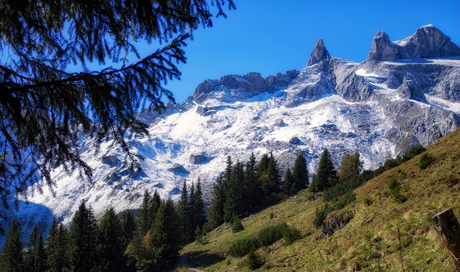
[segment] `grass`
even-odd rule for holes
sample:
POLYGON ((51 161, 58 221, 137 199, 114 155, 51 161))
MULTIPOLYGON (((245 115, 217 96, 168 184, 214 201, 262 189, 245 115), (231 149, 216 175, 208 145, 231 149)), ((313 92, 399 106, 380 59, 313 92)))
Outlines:
MULTIPOLYGON (((401 254, 405 271, 454 271, 446 250, 433 227, 430 217, 448 207, 452 207, 457 218, 460 219, 460 130, 457 130, 427 148, 427 152, 437 159, 421 171, 419 165, 421 154, 395 168, 389 170, 354 190, 357 199, 343 209, 331 212, 328 217, 353 214, 352 220, 342 229, 330 237, 322 240, 317 239, 320 231, 313 224, 316 209, 324 205, 321 197, 313 201, 309 201, 311 194, 304 190, 297 194, 297 199, 291 198, 286 200, 246 219, 242 219, 244 230, 234 234, 226 225, 219 226, 219 232, 213 231, 204 238, 205 243, 201 245, 192 243, 184 247, 182 253, 196 256, 192 261, 189 257, 189 262, 204 271, 250 271, 246 264, 247 257, 229 257, 228 248, 238 239, 255 237, 265 226, 285 223, 300 230, 302 238, 287 246, 283 246, 284 237, 271 245, 257 249, 256 252, 265 263, 258 271, 402 271, 401 254), (392 178, 397 178, 401 192, 407 200, 401 203, 393 200, 391 190, 388 185, 392 178), (207 261, 209 256, 219 256, 213 261, 207 261), (371 205, 366 204, 370 198, 371 205)), ((187 271, 181 268, 176 271, 187 271)))

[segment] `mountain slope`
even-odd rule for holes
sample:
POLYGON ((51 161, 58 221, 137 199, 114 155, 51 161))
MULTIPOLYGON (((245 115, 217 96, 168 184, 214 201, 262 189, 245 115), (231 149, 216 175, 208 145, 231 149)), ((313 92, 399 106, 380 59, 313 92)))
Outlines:
MULTIPOLYGON (((70 176, 59 166, 51 173, 57 184, 54 194, 46 187, 43 194, 35 193, 28 198, 30 205, 25 205, 25 199, 20 198, 18 210, 10 209, 9 218, 19 217, 25 230, 30 230, 36 221, 45 232, 54 215, 67 225, 81 200, 85 200, 94 210, 97 218, 109 207, 114 207, 116 211, 139 207, 145 190, 157 190, 163 198, 177 198, 184 179, 194 183, 200 176, 207 199, 213 183, 222 170, 228 155, 235 161, 247 161, 252 151, 259 160, 263 153, 273 152, 283 170, 292 166, 296 155, 302 151, 305 155, 310 173, 314 173, 323 149, 328 147, 337 165, 345 154, 359 150, 365 168, 376 169, 387 157, 402 154, 415 144, 427 145, 460 126, 460 57, 456 56, 458 47, 433 26, 423 26, 409 42, 393 42, 390 47, 413 48, 402 51, 417 59, 401 59, 394 56, 383 59, 369 58, 361 64, 330 56, 322 40, 318 41, 307 67, 299 71, 294 70, 264 78, 258 73, 224 76, 218 80, 206 80, 197 87, 193 95, 183 104, 171 105, 161 114, 145 111, 138 116, 149 125, 150 136, 146 138, 127 135, 130 150, 141 158, 141 171, 129 168, 130 161, 114 141, 104 142, 99 153, 94 153, 94 139, 81 135, 81 156, 95 171, 91 181, 80 177, 77 170, 70 176), (426 51, 430 59, 419 59, 426 51), (450 49, 444 49, 447 43, 450 49)), ((385 39, 382 46, 380 35, 375 35, 371 51, 380 56, 389 50, 385 39)), ((2 224, 8 229, 9 220, 2 224)))
POLYGON ((240 238, 253 237, 265 227, 283 222, 300 230, 304 237, 288 246, 283 247, 283 239, 268 247, 258 249, 257 253, 266 261, 260 271, 402 271, 403 264, 405 271, 454 271, 447 252, 432 223, 431 216, 451 206, 458 220, 460 217, 460 130, 456 130, 427 148, 426 152, 435 156, 435 161, 423 171, 418 168, 421 154, 399 166, 385 172, 355 190, 356 200, 341 210, 329 214, 328 218, 336 218, 345 217, 352 218, 347 225, 326 239, 318 239, 320 231, 314 227, 315 210, 324 205, 321 197, 315 200, 306 190, 287 200, 242 220, 245 230, 235 234, 223 225, 209 233, 204 239, 204 244, 191 243, 183 249, 182 254, 187 255, 191 265, 205 271, 249 271, 245 262, 247 257, 238 258, 229 256, 227 252, 231 244, 240 238), (396 178, 401 184, 401 193, 408 199, 403 204, 393 200, 388 184, 391 178, 396 178), (270 213, 274 213, 274 218, 270 219, 270 213))

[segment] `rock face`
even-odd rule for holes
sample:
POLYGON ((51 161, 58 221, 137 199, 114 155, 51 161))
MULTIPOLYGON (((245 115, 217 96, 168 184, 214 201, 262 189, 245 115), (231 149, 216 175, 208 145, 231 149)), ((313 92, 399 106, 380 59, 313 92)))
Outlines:
POLYGON ((108 155, 110 156, 106 156, 102 157, 102 163, 109 165, 111 167, 113 167, 119 164, 120 162, 116 155, 108 155))
POLYGON ((209 159, 206 156, 201 154, 199 155, 191 154, 193 155, 190 155, 189 159, 190 163, 195 164, 201 164, 207 161, 209 159))
POLYGON ((418 28, 413 35, 405 39, 395 42, 391 42, 388 35, 384 32, 380 31, 374 36, 371 49, 368 55, 368 60, 381 61, 390 61, 402 59, 425 58, 447 57, 460 56, 460 48, 452 42, 449 37, 444 34, 438 29, 432 25, 428 25, 418 28))
POLYGON ((321 231, 319 235, 319 239, 323 239, 331 236, 336 232, 344 227, 349 223, 350 219, 346 218, 332 218, 328 219, 323 223, 321 227, 321 231))
POLYGON ((309 60, 307 64, 307 66, 310 66, 318 63, 324 60, 325 61, 327 61, 332 58, 331 57, 328 51, 327 51, 322 38, 319 38, 317 41, 313 51, 312 52, 309 60))
POLYGON ((174 164, 171 168, 167 169, 177 175, 181 176, 185 176, 189 174, 189 171, 186 170, 183 165, 178 164, 174 164))

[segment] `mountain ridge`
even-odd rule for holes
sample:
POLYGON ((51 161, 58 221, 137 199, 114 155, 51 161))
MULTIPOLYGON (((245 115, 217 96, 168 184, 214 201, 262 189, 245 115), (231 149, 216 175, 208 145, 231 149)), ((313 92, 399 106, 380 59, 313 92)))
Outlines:
POLYGON ((19 216, 25 229, 30 229, 37 220, 44 226, 51 221, 50 214, 67 224, 80 201, 84 200, 93 207, 97 218, 108 207, 114 207, 116 211, 140 206, 143 190, 158 190, 162 198, 177 198, 183 181, 195 182, 200 177, 208 199, 210 188, 229 155, 235 160, 246 161, 253 151, 258 159, 265 153, 272 151, 277 158, 282 170, 291 167, 297 152, 304 152, 310 173, 314 173, 323 148, 328 148, 334 156, 336 165, 345 154, 360 151, 365 168, 375 169, 389 156, 404 154, 412 145, 421 144, 425 146, 459 127, 460 121, 460 57, 423 59, 371 60, 357 63, 329 56, 322 39, 312 53, 313 61, 300 71, 293 70, 264 78, 258 73, 249 73, 245 75, 226 75, 217 80, 207 80, 197 86, 193 95, 184 103, 174 105, 169 103, 161 114, 147 110, 140 113, 138 117, 149 125, 150 137, 126 135, 130 150, 141 157, 141 171, 132 170, 120 147, 109 142, 104 142, 99 153, 95 154, 92 149, 93 143, 91 139, 82 136, 81 153, 83 158, 95 171, 91 182, 80 177, 75 173, 69 176, 59 166, 51 173, 58 186, 55 198, 46 187, 43 195, 35 194, 27 198, 31 203, 46 210, 32 208, 21 201, 18 212, 11 211, 9 218, 19 216))

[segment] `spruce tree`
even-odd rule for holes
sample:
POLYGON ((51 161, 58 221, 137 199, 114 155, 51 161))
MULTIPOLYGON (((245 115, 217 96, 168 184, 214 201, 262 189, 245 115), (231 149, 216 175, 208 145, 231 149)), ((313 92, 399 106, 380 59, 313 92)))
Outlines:
POLYGON ((18 272, 23 271, 23 255, 22 250, 23 244, 21 240, 22 232, 22 228, 19 221, 16 217, 12 222, 7 235, 5 243, 2 250, 0 254, 0 267, 2 271, 9 272, 18 272))
POLYGON ((44 272, 46 268, 46 258, 43 240, 42 231, 38 228, 36 224, 35 224, 29 236, 29 240, 25 254, 24 267, 24 271, 39 272, 44 272))
POLYGON ((46 240, 46 246, 45 251, 47 259, 47 270, 51 272, 60 272, 68 267, 67 255, 68 233, 67 229, 65 228, 63 224, 58 224, 57 220, 54 218, 48 232, 48 236, 46 240))
POLYGON ((226 200, 224 206, 224 222, 232 222, 232 218, 236 215, 242 214, 243 210, 243 200, 244 178, 244 168, 242 163, 238 161, 233 169, 232 177, 227 185, 226 200))
POLYGON ((198 178, 194 196, 194 205, 192 209, 192 213, 194 214, 195 218, 194 222, 195 222, 196 227, 195 228, 195 230, 198 226, 201 230, 206 222, 206 217, 202 190, 200 178, 198 178))
POLYGON ((152 223, 151 219, 152 219, 150 212, 151 210, 151 197, 148 191, 146 190, 145 190, 141 207, 139 211, 138 225, 139 231, 139 236, 143 237, 143 235, 144 237, 150 228, 152 223))
POLYGON ((158 210, 161 203, 161 199, 159 194, 157 190, 155 188, 154 194, 151 201, 150 210, 150 219, 152 223, 154 222, 156 214, 158 210))
POLYGON ((346 181, 355 176, 359 175, 359 174, 362 169, 362 164, 360 161, 360 155, 358 151, 356 151, 354 155, 349 154, 345 154, 343 158, 339 167, 339 171, 338 176, 340 182, 342 182, 346 181))
POLYGON ((97 233, 98 229, 92 210, 86 207, 85 201, 82 201, 72 220, 70 227, 69 236, 68 258, 70 270, 75 272, 79 271, 84 272, 91 271, 97 267, 97 233))
POLYGON ((296 193, 294 189, 295 188, 294 179, 291 171, 290 168, 287 168, 283 181, 283 183, 282 187, 285 194, 290 195, 294 194, 296 193))
POLYGON ((195 199, 195 186, 193 182, 190 188, 190 192, 188 198, 188 214, 187 212, 188 217, 187 218, 188 224, 186 232, 186 242, 190 242, 194 240, 194 232, 196 228, 196 223, 195 221, 196 217, 194 213, 195 199))
POLYGON ((123 246, 123 234, 120 221, 117 216, 113 208, 109 208, 105 213, 99 226, 97 245, 98 263, 98 271, 106 271, 108 272, 113 271, 117 271, 125 265, 123 261, 124 261, 123 256, 124 251, 123 246))
POLYGON ((334 185, 336 181, 336 171, 333 164, 329 151, 325 148, 322 155, 320 160, 316 177, 317 186, 317 190, 319 191, 323 191, 325 189, 334 185))
POLYGON ((176 262, 179 256, 179 252, 183 244, 182 230, 179 216, 172 200, 168 199, 162 203, 158 212, 155 222, 153 223, 151 236, 149 246, 150 249, 153 253, 153 264, 150 268, 151 271, 162 271, 176 262))
POLYGON ((266 179, 263 185, 264 189, 266 195, 270 195, 273 193, 277 193, 281 191, 281 182, 278 165, 276 160, 273 155, 273 153, 270 153, 270 156, 267 171, 266 179))
POLYGON ((267 171, 270 159, 269 155, 264 153, 258 165, 257 166, 257 173, 259 177, 261 177, 265 175, 267 171))
POLYGON ((181 191, 181 195, 178 204, 178 212, 181 222, 183 233, 184 241, 185 243, 189 242, 188 235, 190 223, 189 219, 190 217, 190 208, 189 195, 188 193, 186 180, 184 180, 183 186, 181 191))
POLYGON ((248 206, 248 211, 253 212, 255 207, 259 206, 263 197, 263 192, 261 186, 260 180, 257 175, 256 160, 254 153, 251 153, 251 155, 248 162, 247 162, 244 174, 245 187, 244 192, 244 198, 248 206))
MULTIPOLYGON (((121 225, 122 233, 122 246, 123 252, 127 251, 129 245, 134 239, 137 227, 135 218, 133 214, 130 210, 125 210, 122 215, 121 225)), ((124 254, 123 259, 124 264, 123 268, 118 271, 136 271, 135 263, 136 265, 135 259, 128 254, 124 254)))
POLYGON ((217 227, 218 226, 224 222, 224 214, 225 194, 223 180, 223 175, 221 175, 217 178, 216 182, 213 187, 212 192, 212 197, 210 202, 210 206, 208 212, 208 217, 210 221, 213 228, 217 227))
POLYGON ((291 194, 294 194, 308 187, 308 178, 309 174, 308 172, 306 160, 302 152, 300 152, 295 161, 294 169, 293 173, 294 191, 291 191, 291 194))

